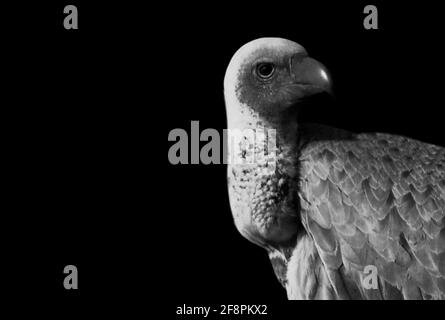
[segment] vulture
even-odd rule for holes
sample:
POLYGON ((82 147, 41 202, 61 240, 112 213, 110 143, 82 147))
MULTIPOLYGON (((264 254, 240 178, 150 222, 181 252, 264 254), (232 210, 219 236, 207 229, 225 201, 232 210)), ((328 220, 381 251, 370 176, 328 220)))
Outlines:
POLYGON ((233 56, 225 72, 224 91, 228 131, 236 131, 241 137, 232 155, 237 161, 228 161, 227 176, 230 206, 236 228, 248 240, 264 248, 267 252, 276 276, 286 291, 288 299, 317 299, 332 300, 355 299, 445 299, 445 148, 401 136, 382 133, 355 133, 323 125, 299 123, 298 114, 308 97, 332 91, 331 77, 325 66, 309 56, 306 50, 295 42, 280 38, 260 38, 245 44, 233 56), (252 140, 252 132, 269 132, 273 133, 274 148, 268 148, 252 140), (253 154, 255 161, 243 161, 253 154))

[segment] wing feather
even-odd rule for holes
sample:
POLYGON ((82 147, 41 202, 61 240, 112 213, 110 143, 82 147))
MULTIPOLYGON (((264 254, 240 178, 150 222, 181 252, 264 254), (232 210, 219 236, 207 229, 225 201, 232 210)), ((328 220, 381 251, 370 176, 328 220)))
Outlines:
POLYGON ((360 134, 351 139, 335 140, 318 138, 308 143, 300 150, 300 161, 312 164, 301 166, 302 198, 308 199, 309 204, 302 208, 302 223, 313 239, 324 264, 329 271, 328 276, 335 289, 343 295, 377 299, 445 299, 445 149, 403 137, 384 134, 360 134), (371 264, 377 268, 379 281, 379 291, 364 289, 361 283, 364 267, 371 264))

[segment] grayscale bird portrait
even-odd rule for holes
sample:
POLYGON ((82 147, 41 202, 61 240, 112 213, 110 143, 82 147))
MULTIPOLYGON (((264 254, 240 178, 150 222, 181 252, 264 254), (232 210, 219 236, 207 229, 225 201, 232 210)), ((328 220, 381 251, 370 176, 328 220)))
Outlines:
POLYGON ((262 2, 190 2, 147 4, 78 2, 63 3, 45 11, 54 15, 51 34, 38 30, 37 40, 49 36, 48 43, 32 47, 45 55, 38 62, 38 81, 29 81, 37 91, 22 90, 18 97, 31 99, 32 110, 19 116, 31 120, 29 139, 35 142, 36 150, 25 157, 38 177, 25 185, 39 196, 24 199, 32 205, 43 204, 34 216, 47 217, 52 241, 58 244, 54 254, 57 295, 69 309, 84 305, 126 306, 140 301, 144 316, 158 314, 179 319, 240 318, 286 319, 304 316, 318 317, 323 311, 333 315, 390 315, 364 300, 403 300, 403 306, 391 307, 392 301, 381 301, 399 317, 419 307, 426 316, 437 302, 413 300, 445 300, 445 148, 443 12, 437 5, 420 2, 414 4, 356 0, 352 3, 336 1, 275 1, 262 2), (362 302, 363 310, 355 314, 349 306, 362 302))

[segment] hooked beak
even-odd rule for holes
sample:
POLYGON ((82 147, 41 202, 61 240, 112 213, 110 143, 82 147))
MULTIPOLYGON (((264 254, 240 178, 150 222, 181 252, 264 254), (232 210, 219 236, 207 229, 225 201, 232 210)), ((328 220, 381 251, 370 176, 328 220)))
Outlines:
POLYGON ((302 97, 319 93, 326 92, 332 95, 332 87, 331 78, 325 66, 316 60, 301 54, 296 54, 291 57, 290 62, 290 71, 293 84, 299 87, 302 92, 302 97))

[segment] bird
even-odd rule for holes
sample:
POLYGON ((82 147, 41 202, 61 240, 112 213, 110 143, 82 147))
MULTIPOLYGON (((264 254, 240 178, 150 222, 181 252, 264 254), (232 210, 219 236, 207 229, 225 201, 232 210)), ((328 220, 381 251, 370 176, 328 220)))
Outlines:
POLYGON ((224 96, 228 131, 236 131, 240 135, 227 166, 227 179, 230 208, 235 226, 241 235, 266 250, 274 272, 290 300, 443 300, 445 294, 445 148, 399 135, 383 133, 356 133, 320 124, 299 123, 298 116, 308 98, 323 94, 332 94, 332 77, 325 65, 309 56, 304 47, 290 40, 270 37, 256 39, 245 44, 234 54, 228 65, 224 78, 224 96), (268 149, 257 145, 249 132, 270 132, 274 146, 268 157, 261 157, 268 149), (259 155, 254 162, 245 160, 250 154, 259 155))

